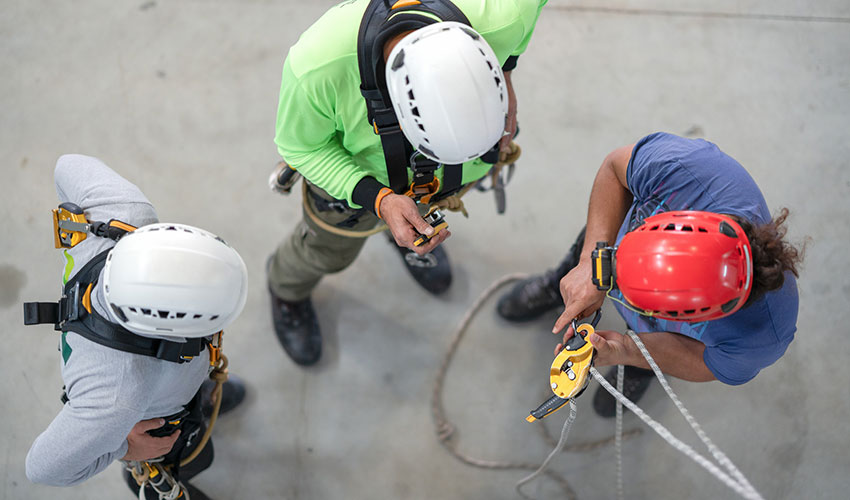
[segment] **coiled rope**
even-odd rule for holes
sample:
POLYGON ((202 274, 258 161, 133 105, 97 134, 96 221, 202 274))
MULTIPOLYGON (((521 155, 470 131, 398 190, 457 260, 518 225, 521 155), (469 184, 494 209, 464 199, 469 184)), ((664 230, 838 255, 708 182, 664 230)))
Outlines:
MULTIPOLYGON (((528 278, 527 274, 511 274, 501 278, 489 286, 476 300, 459 323, 442 361, 433 387, 431 407, 436 436, 441 445, 454 457, 467 465, 484 469, 511 470, 538 470, 537 475, 544 474, 559 485, 568 499, 574 500, 578 497, 564 476, 541 467, 560 451, 585 452, 606 446, 614 442, 615 436, 599 440, 567 446, 563 446, 569 430, 566 424, 555 451, 544 464, 526 462, 500 461, 477 458, 459 450, 458 445, 456 427, 446 418, 442 395, 446 374, 461 341, 471 321, 489 297, 505 284, 528 278)), ((641 434, 640 428, 624 432, 622 438, 628 438, 641 434)), ((538 428, 545 433, 545 426, 539 424, 538 428)), ((571 414, 575 411, 571 407, 571 414)), ((548 439, 548 434, 543 436, 548 439)))

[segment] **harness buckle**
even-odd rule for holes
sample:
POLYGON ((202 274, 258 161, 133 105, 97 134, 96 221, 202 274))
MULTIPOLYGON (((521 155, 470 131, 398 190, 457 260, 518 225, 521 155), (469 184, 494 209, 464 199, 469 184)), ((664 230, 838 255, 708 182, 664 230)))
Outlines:
POLYGON ((162 340, 159 344, 155 357, 159 359, 181 363, 191 361, 198 352, 188 353, 188 352, 184 354, 184 348, 190 347, 189 342, 181 343, 162 340))
POLYGON ((397 122, 381 126, 378 125, 377 120, 373 120, 373 130, 376 135, 386 135, 401 132, 401 126, 397 122))
POLYGON ((433 177, 431 181, 429 182, 418 184, 415 181, 411 183, 409 188, 405 195, 411 198, 418 203, 426 204, 429 203, 434 194, 439 190, 440 182, 437 177, 433 177))
POLYGON ((87 221, 83 210, 77 205, 73 203, 68 202, 60 204, 58 208, 52 210, 53 223, 54 227, 54 238, 55 248, 71 248, 85 240, 90 226, 87 221))

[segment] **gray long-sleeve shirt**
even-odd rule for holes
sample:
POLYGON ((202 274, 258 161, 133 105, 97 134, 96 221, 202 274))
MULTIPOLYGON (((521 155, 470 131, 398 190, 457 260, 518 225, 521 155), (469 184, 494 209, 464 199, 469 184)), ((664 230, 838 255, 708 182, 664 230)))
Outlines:
MULTIPOLYGON (((26 474, 31 481, 56 486, 70 486, 81 482, 102 471, 112 462, 124 456, 127 451, 127 435, 138 421, 174 414, 190 401, 208 374, 210 365, 207 356, 198 356, 189 362, 180 364, 115 350, 90 341, 75 333, 69 332, 62 336, 60 347, 63 379, 69 399, 45 431, 36 438, 26 458, 26 474)), ((81 207, 89 220, 107 221, 114 218, 138 227, 157 222, 157 216, 152 205, 138 188, 95 158, 81 155, 64 155, 58 159, 55 171, 55 183, 60 202, 73 202, 81 207)), ((96 255, 115 244, 112 240, 89 235, 86 239, 71 249, 64 249, 63 284, 96 255)), ((92 305, 103 317, 112 318, 99 285, 92 291, 92 305)))

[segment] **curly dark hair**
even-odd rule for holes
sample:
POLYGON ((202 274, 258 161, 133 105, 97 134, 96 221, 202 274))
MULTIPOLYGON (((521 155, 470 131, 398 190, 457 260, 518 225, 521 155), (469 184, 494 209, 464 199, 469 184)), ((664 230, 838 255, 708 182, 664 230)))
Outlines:
POLYGON ((768 223, 756 226, 751 222, 740 217, 733 217, 741 226, 748 238, 752 249, 753 267, 753 287, 744 308, 750 305, 759 299, 767 292, 781 288, 784 284, 786 271, 790 271, 795 277, 799 277, 799 271, 798 266, 802 263, 805 247, 798 248, 785 240, 787 229, 784 224, 789 214, 788 208, 782 208, 776 216, 768 223))

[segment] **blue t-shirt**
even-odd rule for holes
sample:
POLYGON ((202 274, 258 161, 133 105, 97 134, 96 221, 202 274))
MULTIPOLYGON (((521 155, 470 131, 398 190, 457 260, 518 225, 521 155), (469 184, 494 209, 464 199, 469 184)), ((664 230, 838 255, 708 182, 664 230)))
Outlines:
MULTIPOLYGON (((763 196, 754 181, 742 166, 712 143, 699 139, 688 139, 665 133, 655 133, 641 139, 634 147, 627 171, 627 182, 634 199, 617 237, 617 245, 626 233, 640 225, 646 217, 662 212, 677 210, 697 210, 739 216, 757 225, 769 222, 771 217, 763 196)), ((762 298, 729 316, 715 320, 689 323, 642 316, 615 303, 618 311, 631 329, 637 332, 665 331, 682 334, 700 341, 706 345, 703 358, 710 371, 722 382, 732 385, 742 384, 754 378, 762 368, 769 366, 782 356, 794 337, 798 310, 798 298, 796 281, 792 273, 786 272, 783 288, 765 294, 762 298)), ((616 289, 612 295, 622 300, 622 294, 616 289)))

